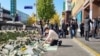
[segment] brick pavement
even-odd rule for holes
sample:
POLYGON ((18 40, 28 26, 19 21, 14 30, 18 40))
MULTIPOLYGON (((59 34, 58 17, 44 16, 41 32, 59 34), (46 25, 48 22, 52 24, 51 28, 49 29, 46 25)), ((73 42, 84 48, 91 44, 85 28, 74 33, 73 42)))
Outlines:
POLYGON ((83 49, 76 43, 71 39, 62 39, 63 43, 62 42, 62 46, 58 47, 58 50, 56 51, 50 51, 45 54, 45 56, 90 56, 92 55, 83 49))

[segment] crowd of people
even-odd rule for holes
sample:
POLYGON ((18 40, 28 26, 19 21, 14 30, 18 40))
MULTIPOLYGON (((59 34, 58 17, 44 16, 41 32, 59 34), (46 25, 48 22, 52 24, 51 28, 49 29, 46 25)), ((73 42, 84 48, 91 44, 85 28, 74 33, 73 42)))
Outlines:
POLYGON ((49 27, 51 29, 55 31, 59 36, 59 38, 65 38, 67 37, 65 36, 70 34, 72 39, 74 37, 75 37, 77 32, 78 26, 77 21, 73 19, 69 22, 69 23, 64 21, 60 27, 56 24, 54 25, 51 24, 49 27))
POLYGON ((62 25, 62 27, 59 27, 58 24, 53 25, 51 24, 50 26, 46 24, 44 27, 44 34, 46 38, 45 41, 45 43, 50 43, 51 46, 56 45, 57 45, 61 46, 62 42, 60 39, 61 38, 66 38, 66 34, 67 35, 70 33, 71 37, 72 38, 76 36, 76 32, 78 27, 76 20, 72 19, 70 23, 71 24, 63 22, 62 25), (70 32, 69 32, 68 28, 70 27, 70 32))
POLYGON ((77 31, 80 27, 80 36, 85 38, 86 41, 89 41, 89 37, 94 37, 95 38, 100 37, 100 18, 93 18, 95 19, 91 20, 88 15, 84 20, 84 22, 83 22, 79 25, 78 26, 77 20, 73 19, 71 19, 69 23, 63 22, 61 27, 59 27, 56 23, 55 25, 51 24, 50 26, 48 25, 47 25, 44 27, 45 31, 44 31, 46 35, 47 38, 46 38, 45 42, 50 41, 51 41, 51 45, 56 45, 54 44, 58 45, 57 44, 61 45, 62 41, 60 39, 60 43, 59 40, 59 38, 66 38, 66 35, 70 35, 71 40, 72 38, 73 40, 74 36, 75 38, 78 32, 77 31), (58 41, 59 43, 57 43, 58 41))
POLYGON ((100 18, 95 18, 92 20, 88 17, 90 16, 87 16, 84 21, 84 24, 83 21, 80 25, 80 28, 81 32, 80 33, 81 37, 85 37, 85 40, 88 41, 89 41, 89 37, 99 38, 100 36, 100 18), (91 24, 92 24, 92 25, 91 26, 91 24))

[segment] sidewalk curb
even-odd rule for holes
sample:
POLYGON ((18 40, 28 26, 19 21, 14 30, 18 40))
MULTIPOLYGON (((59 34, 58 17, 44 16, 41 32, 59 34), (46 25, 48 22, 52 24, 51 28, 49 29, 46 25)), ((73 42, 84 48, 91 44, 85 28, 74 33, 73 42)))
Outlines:
POLYGON ((87 51, 94 56, 100 56, 100 53, 97 52, 87 45, 78 39, 77 38, 73 38, 73 39, 76 43, 87 51))

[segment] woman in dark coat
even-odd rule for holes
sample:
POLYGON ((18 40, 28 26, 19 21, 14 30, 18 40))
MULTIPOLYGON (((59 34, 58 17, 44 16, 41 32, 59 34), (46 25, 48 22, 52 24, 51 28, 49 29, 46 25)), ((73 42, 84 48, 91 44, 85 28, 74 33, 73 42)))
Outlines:
POLYGON ((90 28, 90 23, 93 23, 89 17, 88 15, 84 20, 84 26, 85 36, 85 40, 88 41, 89 41, 90 28))

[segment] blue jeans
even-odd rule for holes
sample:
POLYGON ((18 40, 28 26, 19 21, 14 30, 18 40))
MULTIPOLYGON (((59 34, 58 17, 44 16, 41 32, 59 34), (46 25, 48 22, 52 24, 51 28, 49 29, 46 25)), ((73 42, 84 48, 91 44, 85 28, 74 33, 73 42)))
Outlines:
POLYGON ((72 29, 70 30, 71 38, 73 38, 74 37, 76 32, 74 31, 76 30, 72 29))
POLYGON ((59 32, 59 37, 60 39, 62 35, 63 38, 63 32, 59 32))
POLYGON ((66 31, 63 30, 63 37, 66 38, 66 31))

